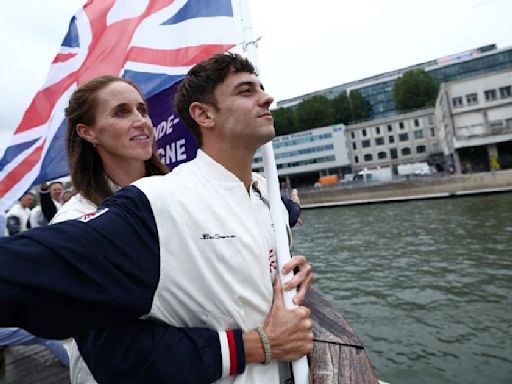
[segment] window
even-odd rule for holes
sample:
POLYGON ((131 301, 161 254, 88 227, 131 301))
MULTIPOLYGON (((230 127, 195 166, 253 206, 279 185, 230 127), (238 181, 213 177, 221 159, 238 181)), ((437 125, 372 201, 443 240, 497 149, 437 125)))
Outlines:
POLYGON ((500 93, 500 97, 503 98, 507 98, 512 96, 512 87, 510 86, 506 86, 508 87, 503 87, 499 89, 500 93))
POLYGON ((452 98, 452 103, 454 108, 461 107, 463 106, 463 101, 462 97, 456 97, 452 98))
POLYGON ((376 145, 384 145, 384 139, 383 137, 379 137, 375 139, 375 141, 376 145))
POLYGON ((404 128, 404 122, 400 121, 402 122, 399 122, 399 127, 402 131, 404 128))
POLYGON ((435 136, 435 128, 430 128, 430 136, 433 137, 435 136))
POLYGON ((372 161, 373 159, 373 155, 371 154, 365 154, 364 157, 364 161, 367 162, 372 161))
POLYGON ((408 139, 408 133, 401 133, 403 134, 399 134, 399 141, 401 142, 408 141, 409 137, 408 139))
POLYGON ((355 142, 353 142, 352 145, 353 150, 356 150, 357 148, 357 146, 355 142))
POLYGON ((396 148, 391 148, 390 151, 390 157, 391 159, 395 159, 398 158, 398 153, 396 148))
POLYGON ((433 125, 434 123, 434 117, 432 114, 427 116, 427 121, 428 125, 433 125))
POLYGON ((431 147, 432 153, 437 153, 439 149, 438 147, 438 143, 435 142, 431 144, 431 147))
POLYGON ((395 142, 395 137, 393 136, 389 136, 389 142, 390 144, 395 142))
POLYGON ((376 135, 380 135, 381 134, 381 130, 380 127, 375 127, 375 129, 376 135))
POLYGON ((507 129, 508 128, 512 128, 512 118, 507 119, 505 120, 506 124, 507 129))
POLYGON ((411 154, 411 149, 409 147, 405 147, 401 149, 401 153, 403 156, 407 156, 411 154))
POLYGON ((369 139, 365 140, 364 140, 360 143, 362 143, 362 147, 365 148, 370 147, 371 145, 371 143, 369 139))
POLYGON ((356 154, 356 156, 354 156, 354 161, 355 163, 359 163, 359 158, 356 154))
POLYGON ((351 133, 351 138, 354 139, 355 139, 355 133, 353 130, 351 133))
POLYGON ((492 90, 487 90, 484 92, 486 101, 492 101, 497 99, 497 93, 495 89, 490 89, 492 90))
POLYGON ((391 124, 388 124, 387 127, 388 132, 392 132, 393 131, 392 126, 391 124))
POLYGON ((367 132, 366 129, 362 129, 362 133, 365 138, 367 136, 367 132))
POLYGON ((386 152, 379 152, 378 155, 378 159, 381 160, 386 159, 387 157, 387 156, 386 152))
POLYGON ((477 93, 466 94, 466 102, 468 106, 470 105, 474 105, 478 104, 478 98, 477 93))
POLYGON ((419 121, 419 119, 414 119, 414 125, 415 127, 419 127, 420 126, 419 121))
POLYGON ((491 121, 489 122, 490 128, 495 129, 503 128, 503 121, 501 120, 494 120, 496 121, 491 121))
POLYGON ((414 138, 416 139, 420 139, 424 138, 424 134, 423 130, 418 130, 414 131, 414 138))
POLYGON ((426 151, 426 146, 424 145, 419 145, 417 146, 416 147, 416 153, 420 154, 421 153, 425 153, 426 151))

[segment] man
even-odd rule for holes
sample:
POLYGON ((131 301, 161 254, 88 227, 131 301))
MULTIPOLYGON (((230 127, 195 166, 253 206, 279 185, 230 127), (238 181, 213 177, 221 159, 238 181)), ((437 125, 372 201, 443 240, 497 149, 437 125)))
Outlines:
MULTIPOLYGON (((274 129, 269 107, 273 99, 264 92, 251 64, 237 55, 217 55, 191 69, 180 88, 177 104, 181 116, 198 137, 201 149, 196 159, 177 168, 168 175, 143 179, 123 189, 107 200, 94 215, 36 230, 12 241, 0 241, 0 307, 15 309, 0 313, 0 326, 18 325, 44 337, 65 337, 75 335, 81 351, 100 383, 111 367, 109 362, 95 362, 92 351, 97 344, 85 334, 90 329, 123 322, 143 316, 176 326, 213 328, 218 331, 218 345, 203 358, 214 360, 208 367, 213 373, 207 377, 237 383, 279 383, 278 361, 296 360, 312 349, 312 326, 308 309, 301 307, 291 310, 284 308, 278 279, 272 289, 271 275, 275 268, 273 228, 266 200, 264 179, 251 173, 252 158, 257 148, 274 136, 274 129), (13 273, 6 273, 1 266, 9 264, 13 273), (33 273, 40 268, 44 273, 33 273)), ((207 382, 200 372, 191 371, 165 361, 156 366, 173 371, 174 382, 207 382)), ((131 379, 136 382, 161 382, 157 371, 154 380, 147 376, 131 379)), ((196 344, 200 355, 203 345, 196 344)), ((131 357, 130 350, 123 353, 131 357)))
POLYGON ((31 228, 48 225, 48 224, 59 209, 62 206, 61 199, 63 192, 63 184, 58 181, 50 183, 49 187, 46 183, 41 185, 39 195, 39 204, 31 211, 30 218, 30 222, 31 228))
POLYGON ((29 219, 31 210, 30 209, 34 199, 33 193, 27 190, 22 196, 16 204, 7 212, 6 219, 6 224, 7 230, 9 235, 13 235, 17 233, 22 232, 30 228, 30 223, 29 219))

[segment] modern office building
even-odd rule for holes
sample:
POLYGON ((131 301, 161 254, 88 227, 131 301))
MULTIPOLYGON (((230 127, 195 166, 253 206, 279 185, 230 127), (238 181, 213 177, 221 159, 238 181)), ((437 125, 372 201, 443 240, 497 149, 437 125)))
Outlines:
POLYGON ((345 132, 349 157, 354 174, 366 168, 371 169, 379 167, 392 167, 395 175, 399 164, 427 162, 431 165, 442 165, 443 159, 433 107, 410 112, 347 126, 345 132))
MULTIPOLYGON (((312 186, 320 176, 335 174, 341 175, 345 173, 350 173, 350 162, 348 157, 343 124, 338 124, 330 126, 323 127, 283 136, 279 136, 273 139, 273 145, 278 173, 280 180, 288 186, 298 187, 303 186, 312 186)), ((253 159, 253 171, 263 173, 263 160, 260 148, 253 159)))
POLYGON ((439 129, 440 143, 444 153, 447 164, 454 168, 457 173, 467 173, 481 171, 487 171, 498 168, 505 169, 512 168, 512 68, 492 73, 487 73, 461 80, 442 83, 436 105, 436 118, 439 129))
POLYGON ((277 102, 277 108, 294 107, 303 100, 311 96, 320 95, 331 99, 343 92, 347 93, 353 90, 358 90, 371 105, 373 119, 382 118, 396 114, 393 90, 396 79, 405 72, 416 69, 424 69, 441 82, 452 81, 475 76, 481 74, 512 68, 512 47, 497 49, 496 45, 492 44, 427 62, 388 72, 344 84, 277 102))

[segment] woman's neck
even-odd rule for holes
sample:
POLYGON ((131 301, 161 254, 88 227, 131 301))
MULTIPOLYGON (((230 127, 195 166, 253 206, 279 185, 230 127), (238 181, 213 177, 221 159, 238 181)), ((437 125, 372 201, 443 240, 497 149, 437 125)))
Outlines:
POLYGON ((146 176, 145 163, 142 161, 127 162, 125 159, 122 163, 118 164, 112 163, 104 164, 105 173, 113 182, 121 187, 126 186, 143 177, 146 176))

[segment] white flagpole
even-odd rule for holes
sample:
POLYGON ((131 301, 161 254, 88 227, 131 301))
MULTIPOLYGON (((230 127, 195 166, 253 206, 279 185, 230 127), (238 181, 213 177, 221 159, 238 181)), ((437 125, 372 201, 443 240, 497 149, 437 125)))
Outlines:
MULTIPOLYGON (((271 217, 274 225, 276 240, 276 249, 279 273, 283 284, 288 281, 293 277, 293 272, 284 275, 280 268, 291 259, 288 241, 288 235, 286 229, 285 220, 287 220, 282 211, 280 191, 277 170, 272 142, 270 141, 262 146, 262 154, 267 185, 271 217)), ((256 47, 257 41, 253 40, 252 27, 248 0, 240 0, 241 5, 240 9, 241 13, 244 38, 243 47, 249 59, 258 70, 259 67, 256 47)), ((306 356, 292 362, 292 366, 295 384, 309 384, 309 369, 306 356)), ((296 290, 282 292, 287 308, 293 308, 297 307, 292 300, 296 293, 296 290)))

